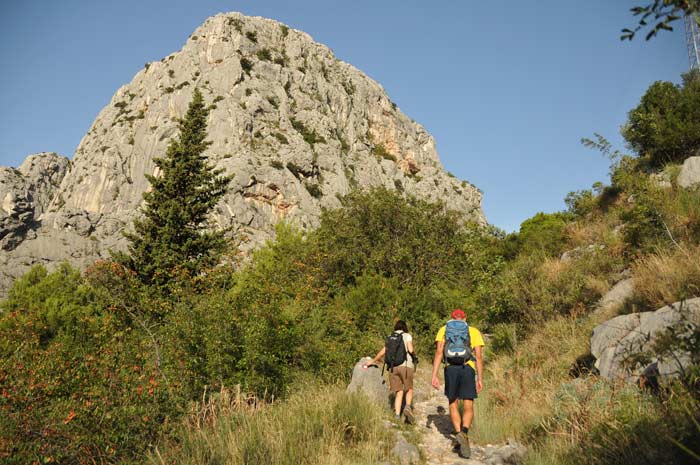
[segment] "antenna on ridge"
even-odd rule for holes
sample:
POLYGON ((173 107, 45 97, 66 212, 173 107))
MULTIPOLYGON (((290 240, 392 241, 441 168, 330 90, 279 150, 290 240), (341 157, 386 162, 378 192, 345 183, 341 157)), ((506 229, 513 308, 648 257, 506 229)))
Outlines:
POLYGON ((696 69, 700 70, 700 27, 698 23, 698 19, 696 17, 699 13, 689 14, 685 16, 685 22, 686 42, 688 51, 690 70, 696 69))

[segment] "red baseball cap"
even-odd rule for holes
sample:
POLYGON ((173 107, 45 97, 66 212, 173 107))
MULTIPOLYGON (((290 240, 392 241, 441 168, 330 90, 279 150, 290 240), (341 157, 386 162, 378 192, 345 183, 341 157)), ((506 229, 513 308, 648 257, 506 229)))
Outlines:
POLYGON ((451 316, 454 319, 465 318, 465 314, 463 310, 459 309, 456 309, 452 311, 451 316))

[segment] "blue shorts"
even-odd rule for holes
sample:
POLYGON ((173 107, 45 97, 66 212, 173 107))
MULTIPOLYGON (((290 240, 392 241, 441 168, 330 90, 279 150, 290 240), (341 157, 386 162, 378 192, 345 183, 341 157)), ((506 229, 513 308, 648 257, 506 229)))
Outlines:
POLYGON ((445 388, 445 393, 450 403, 457 399, 466 400, 474 400, 477 396, 476 390, 475 371, 470 365, 447 365, 444 370, 445 388))

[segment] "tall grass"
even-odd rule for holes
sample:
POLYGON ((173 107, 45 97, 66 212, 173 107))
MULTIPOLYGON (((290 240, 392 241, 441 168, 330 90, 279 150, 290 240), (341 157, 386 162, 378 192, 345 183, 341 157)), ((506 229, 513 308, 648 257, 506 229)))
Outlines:
POLYGON ((634 303, 637 307, 633 310, 640 311, 654 310, 683 299, 700 296, 700 246, 688 244, 679 244, 675 247, 642 257, 633 266, 633 274, 635 281, 635 294, 634 303))
POLYGON ((271 404, 261 403, 254 398, 244 396, 239 392, 223 391, 198 405, 175 437, 160 446, 149 458, 152 464, 208 465, 212 464, 231 465, 319 465, 372 464, 380 461, 388 455, 389 434, 382 424, 381 411, 363 396, 347 394, 341 385, 329 386, 312 385, 299 387, 296 394, 285 400, 271 404))

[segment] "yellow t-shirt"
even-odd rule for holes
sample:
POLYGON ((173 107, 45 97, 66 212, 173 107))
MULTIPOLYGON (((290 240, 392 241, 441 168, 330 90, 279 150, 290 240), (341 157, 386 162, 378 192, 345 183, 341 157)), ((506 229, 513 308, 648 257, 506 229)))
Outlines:
MULTIPOLYGON (((476 347, 485 345, 481 332, 477 329, 471 326, 469 326, 470 345, 472 350, 476 347)), ((445 338, 446 326, 442 326, 438 331, 435 338, 435 342, 444 342, 445 338)), ((469 360, 467 364, 474 369, 476 369, 474 361, 469 360)))

